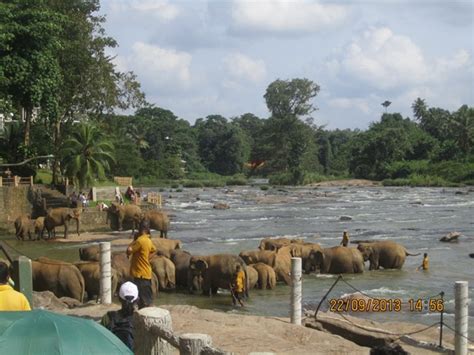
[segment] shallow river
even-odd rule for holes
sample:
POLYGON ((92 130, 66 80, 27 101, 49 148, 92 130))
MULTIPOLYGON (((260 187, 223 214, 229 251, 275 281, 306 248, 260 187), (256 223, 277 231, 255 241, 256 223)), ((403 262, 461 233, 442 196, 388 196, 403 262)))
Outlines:
MULTIPOLYGON (((402 244, 412 253, 428 253, 430 258, 430 268, 429 272, 416 271, 422 260, 422 255, 408 257, 402 270, 367 271, 359 275, 344 275, 350 284, 373 297, 389 299, 401 299, 404 303, 411 299, 426 299, 445 291, 445 320, 448 325, 454 326, 454 282, 458 280, 469 280, 469 296, 472 300, 474 285, 474 260, 467 255, 474 252, 474 191, 467 194, 455 194, 466 189, 361 187, 339 188, 287 188, 262 191, 256 186, 213 189, 186 189, 182 192, 164 192, 165 206, 173 215, 169 238, 183 240, 185 249, 195 254, 208 254, 225 252, 238 254, 240 250, 256 249, 261 238, 269 236, 301 237, 319 243, 324 247, 339 245, 343 229, 348 229, 352 240, 361 239, 393 240, 402 244), (463 235, 458 243, 440 243, 439 238, 452 231, 460 231, 463 235), (223 202, 231 205, 229 210, 216 210, 211 207, 217 202, 223 202), (351 221, 340 221, 340 216, 351 216, 351 221)), ((173 303, 189 303, 197 306, 234 312, 246 312, 263 315, 289 316, 290 287, 280 285, 275 290, 253 291, 244 310, 232 309, 229 293, 223 292, 212 298, 182 294, 160 294, 156 304, 173 303)), ((77 246, 52 246, 49 242, 21 243, 11 240, 10 244, 30 256, 46 255, 71 260, 77 259, 77 246)), ((303 282, 303 307, 312 310, 336 279, 331 275, 305 275, 303 282)), ((404 320, 430 324, 439 320, 439 314, 426 311, 412 312, 405 307, 401 312, 388 312, 371 314, 361 313, 356 314, 378 320, 404 320)), ((327 298, 335 298, 354 292, 347 284, 339 282, 327 298)), ((474 336, 474 306, 472 302, 469 310, 470 336, 474 336)))

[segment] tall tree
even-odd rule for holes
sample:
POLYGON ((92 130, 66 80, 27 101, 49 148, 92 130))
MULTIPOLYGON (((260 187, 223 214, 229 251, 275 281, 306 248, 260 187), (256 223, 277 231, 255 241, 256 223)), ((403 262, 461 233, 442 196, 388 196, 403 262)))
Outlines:
POLYGON ((308 127, 312 128, 312 118, 308 115, 317 109, 311 101, 318 93, 320 89, 319 85, 307 79, 293 79, 291 80, 276 80, 269 85, 264 96, 268 108, 272 115, 268 120, 266 136, 267 140, 267 146, 271 152, 271 160, 270 164, 276 171, 288 171, 292 174, 294 183, 301 182, 303 176, 302 157, 307 150, 308 146, 306 137, 308 136, 305 132, 308 127), (300 118, 305 118, 305 124, 299 121, 300 118))
POLYGON ((115 161, 113 153, 114 149, 112 145, 104 136, 98 128, 90 124, 82 123, 74 131, 71 138, 67 139, 64 143, 61 150, 63 157, 62 165, 66 176, 76 181, 81 189, 88 185, 91 186, 95 177, 104 179, 106 171, 110 170, 110 163, 115 161))
POLYGON ((60 84, 62 79, 59 60, 57 54, 62 45, 60 40, 63 32, 64 17, 57 13, 47 6, 44 1, 26 0, 22 1, 0 2, 0 17, 2 21, 0 44, 0 91, 4 99, 11 100, 16 112, 24 123, 24 135, 23 144, 27 147, 30 143, 30 133, 31 123, 34 111, 42 107, 46 114, 54 114, 58 107, 57 95, 60 89, 60 84))

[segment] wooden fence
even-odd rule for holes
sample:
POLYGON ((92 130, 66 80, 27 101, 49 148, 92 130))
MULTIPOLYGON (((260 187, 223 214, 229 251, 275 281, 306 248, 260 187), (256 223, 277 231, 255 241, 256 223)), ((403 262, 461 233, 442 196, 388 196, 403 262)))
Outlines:
POLYGON ((132 177, 114 177, 114 181, 117 185, 122 186, 132 186, 132 177))
POLYGON ((12 186, 16 187, 23 186, 32 186, 34 185, 34 181, 33 176, 25 177, 16 176, 10 177, 1 177, 0 175, 0 187, 5 186, 12 186))

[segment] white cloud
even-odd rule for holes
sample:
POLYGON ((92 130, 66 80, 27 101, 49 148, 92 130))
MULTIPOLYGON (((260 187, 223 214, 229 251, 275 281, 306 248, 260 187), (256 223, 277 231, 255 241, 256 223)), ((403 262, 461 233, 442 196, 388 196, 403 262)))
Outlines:
POLYGON ((239 80, 249 80, 255 83, 262 81, 266 75, 266 67, 264 61, 259 59, 255 60, 251 58, 240 53, 234 53, 229 55, 224 58, 224 63, 227 70, 232 77, 239 80))
POLYGON ((311 33, 329 27, 341 24, 347 16, 348 12, 345 6, 329 4, 323 4, 318 1, 298 0, 293 1, 277 0, 254 1, 244 0, 234 0, 231 12, 232 22, 232 31, 240 33, 253 33, 257 32, 262 33, 311 33))
POLYGON ((109 4, 111 11, 115 12, 124 13, 128 13, 132 11, 152 16, 166 22, 175 19, 179 13, 179 9, 176 5, 172 4, 167 0, 109 0, 109 4))
POLYGON ((354 109, 354 108, 366 114, 370 113, 371 112, 370 107, 370 105, 367 99, 359 98, 346 98, 340 97, 342 98, 336 98, 329 100, 329 106, 342 109, 354 109))
POLYGON ((192 57, 189 53, 176 51, 177 50, 161 48, 157 46, 141 42, 135 42, 132 47, 132 53, 127 59, 128 67, 133 67, 133 70, 139 75, 139 79, 148 86, 154 87, 160 89, 183 89, 188 88, 191 82, 191 77, 190 68, 192 57))
POLYGON ((364 32, 361 36, 353 40, 345 49, 342 57, 337 65, 332 61, 331 68, 337 68, 341 69, 346 73, 379 89, 387 89, 417 83, 426 80, 428 76, 428 71, 427 64, 420 49, 413 43, 409 37, 394 34, 388 27, 381 27, 379 28, 370 28, 364 32))

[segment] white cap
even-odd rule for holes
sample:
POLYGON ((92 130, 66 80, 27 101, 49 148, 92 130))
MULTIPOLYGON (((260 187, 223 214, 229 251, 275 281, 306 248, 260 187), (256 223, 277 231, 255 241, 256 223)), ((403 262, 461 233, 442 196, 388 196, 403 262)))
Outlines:
POLYGON ((138 289, 136 285, 134 283, 130 282, 125 282, 125 283, 121 285, 119 292, 119 297, 124 300, 126 300, 126 296, 132 296, 132 302, 136 301, 138 298, 138 289))

